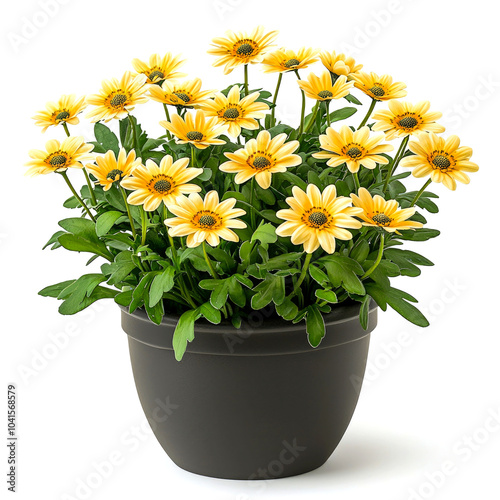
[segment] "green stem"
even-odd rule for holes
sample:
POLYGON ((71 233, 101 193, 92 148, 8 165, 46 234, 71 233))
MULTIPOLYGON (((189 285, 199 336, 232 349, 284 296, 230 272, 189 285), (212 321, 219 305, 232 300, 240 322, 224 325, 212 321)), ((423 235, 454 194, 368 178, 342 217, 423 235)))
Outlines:
POLYGON ((311 118, 306 127, 305 132, 306 133, 308 133, 312 127, 315 122, 317 114, 321 101, 318 100, 315 105, 313 109, 313 112, 311 118))
POLYGON ((130 207, 127 201, 127 195, 124 188, 120 185, 119 189, 120 189, 123 198, 127 213, 130 222, 132 233, 135 240, 136 234, 136 232, 133 219, 130 211, 130 207))
MULTIPOLYGON (((166 117, 168 122, 171 122, 170 113, 169 115, 168 106, 166 103, 163 103, 163 105, 166 117)), ((172 136, 169 130, 166 130, 166 134, 168 139, 171 140, 172 138, 172 136)))
MULTIPOLYGON (((302 98, 301 117, 300 126, 298 134, 299 139, 302 134, 304 129, 304 121, 305 113, 306 99, 304 91, 301 89, 302 98)), ((295 70, 298 80, 301 80, 298 70, 295 70)))
POLYGON ((367 122, 372 113, 377 102, 375 99, 372 99, 371 105, 370 106, 368 112, 365 117, 361 123, 358 128, 359 129, 364 126, 367 122))
POLYGON ((299 278, 294 287, 293 291, 294 295, 299 289, 306 276, 307 271, 312 257, 312 253, 308 253, 305 259, 301 274, 300 274, 299 278))
POLYGON ((95 206, 97 205, 97 201, 95 195, 94 189, 88 173, 88 172, 84 166, 83 169, 84 175, 86 179, 87 185, 89 189, 92 205, 95 206))
POLYGON ((331 122, 329 110, 330 105, 331 101, 332 100, 328 100, 324 102, 327 104, 326 105, 327 121, 328 127, 332 126, 331 125, 331 122))
POLYGON ((134 148, 136 151, 136 155, 140 157, 141 153, 140 149, 135 125, 131 115, 129 113, 128 116, 129 121, 132 131, 133 138, 134 148))
POLYGON ((245 64, 244 67, 244 94, 245 98, 247 96, 249 91, 248 86, 248 64, 245 64))
POLYGON ((393 165, 387 175, 383 188, 383 193, 385 193, 391 178, 404 155, 408 141, 410 136, 408 134, 402 141, 394 159, 393 165))
POLYGON ((203 248, 203 251, 205 260, 210 270, 210 272, 213 278, 218 280, 219 279, 220 279, 207 253, 206 248, 206 243, 204 240, 202 244, 203 248))
POLYGON ((379 264, 381 260, 383 255, 384 245, 385 234, 383 233, 382 233, 380 238, 380 242, 379 251, 376 259, 374 263, 365 273, 361 278, 361 279, 365 279, 372 274, 372 272, 376 269, 379 264))
POLYGON ((63 172, 58 172, 61 174, 72 193, 77 199, 86 212, 89 216, 93 222, 97 222, 95 218, 81 197, 80 197, 69 179, 66 171, 61 171, 63 172))
POLYGON ((356 189, 356 193, 358 192, 360 188, 360 184, 358 174, 357 172, 353 172, 353 177, 356 189))
POLYGON ((191 167, 196 167, 196 149, 194 145, 192 143, 191 145, 191 167))
POLYGON ((425 190, 430 184, 432 181, 432 180, 430 177, 419 191, 413 200, 410 206, 411 207, 415 206, 416 203, 425 190))
POLYGON ((64 129, 67 136, 68 137, 70 137, 70 133, 66 122, 64 121, 60 122, 62 123, 64 129))
POLYGON ((147 220, 146 213, 143 207, 141 205, 140 209, 141 213, 141 245, 145 245, 146 240, 147 228, 147 220))
POLYGON ((251 226, 252 230, 256 230, 256 216, 255 211, 253 205, 255 186, 255 176, 253 176, 251 180, 250 187, 251 192, 250 193, 250 206, 252 207, 250 211, 251 226))
POLYGON ((272 104, 274 105, 271 111, 271 120, 270 125, 272 128, 275 124, 275 114, 277 98, 281 84, 283 76, 283 73, 280 73, 278 79, 276 89, 273 98, 272 104))

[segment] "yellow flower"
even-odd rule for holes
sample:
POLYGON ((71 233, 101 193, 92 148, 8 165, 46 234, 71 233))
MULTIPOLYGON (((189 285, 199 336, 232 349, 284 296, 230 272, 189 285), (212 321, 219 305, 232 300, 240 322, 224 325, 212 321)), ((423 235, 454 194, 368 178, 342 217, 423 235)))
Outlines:
POLYGON ((41 111, 33 117, 36 125, 43 127, 42 132, 46 131, 49 126, 56 126, 61 123, 68 123, 74 125, 79 124, 79 118, 76 116, 86 108, 85 97, 77 99, 75 95, 64 95, 56 102, 48 102, 46 105, 46 110, 41 111))
POLYGON ((355 60, 351 57, 349 57, 342 53, 338 54, 334 51, 330 53, 325 51, 320 54, 320 58, 323 65, 332 73, 338 76, 343 75, 348 76, 361 70, 361 69, 364 66, 360 64, 356 64, 355 60))
POLYGON ((30 150, 29 155, 32 159, 26 165, 30 167, 26 173, 29 176, 33 176, 55 172, 62 172, 69 168, 83 168, 83 162, 92 160, 94 155, 89 154, 93 149, 93 145, 86 144, 83 137, 76 136, 67 138, 61 143, 57 140, 51 140, 46 143, 46 150, 30 150))
POLYGON ((145 103, 148 99, 144 95, 148 87, 146 84, 146 76, 142 74, 134 76, 128 70, 120 81, 115 78, 103 81, 101 90, 98 94, 87 96, 86 102, 97 107, 85 116, 92 119, 93 122, 103 120, 107 122, 114 118, 119 119, 125 118, 132 109, 138 104, 145 103))
POLYGON ((266 55, 262 63, 265 66, 264 73, 279 72, 287 72, 306 68, 310 65, 318 61, 318 51, 314 49, 304 47, 296 51, 285 49, 280 49, 266 55))
POLYGON ((219 120, 215 117, 210 118, 206 118, 202 110, 198 110, 195 112, 188 112, 183 120, 179 115, 172 115, 171 122, 161 120, 160 125, 174 134, 177 138, 177 144, 184 144, 189 143, 200 149, 204 149, 211 145, 216 145, 225 144, 225 141, 216 138, 227 131, 227 125, 222 126, 218 125, 219 120))
POLYGON ((161 160, 159 167, 153 160, 147 160, 145 165, 140 165, 134 168, 131 176, 121 181, 121 185, 125 188, 134 191, 128 195, 127 201, 132 205, 143 205, 144 210, 149 211, 156 210, 162 202, 166 205, 173 203, 178 196, 185 194, 198 192, 202 189, 194 184, 187 183, 202 173, 204 169, 196 168, 187 168, 189 162, 189 158, 182 158, 174 162, 172 156, 168 155, 161 160))
POLYGON ((377 194, 372 198, 368 190, 364 188, 360 188, 357 195, 351 194, 352 201, 354 206, 362 209, 362 213, 357 216, 363 220, 363 225, 383 228, 386 232, 397 232, 397 230, 402 230, 420 228, 424 225, 419 222, 406 220, 415 214, 416 208, 414 207, 404 209, 400 209, 396 200, 386 200, 377 194))
POLYGON ((192 80, 181 82, 170 82, 166 81, 160 86, 156 85, 149 88, 150 99, 170 105, 198 108, 214 95, 214 90, 201 91, 202 81, 198 77, 192 80))
POLYGON ((273 173, 282 172, 286 172, 287 168, 301 164, 302 160, 300 156, 292 153, 300 146, 299 141, 293 141, 286 143, 287 134, 283 133, 278 135, 271 140, 271 134, 267 131, 261 131, 256 138, 248 141, 245 146, 234 153, 224 153, 226 157, 231 160, 224 163, 219 167, 221 171, 231 173, 237 173, 234 181, 238 184, 243 183, 255 176, 255 179, 261 188, 266 189, 270 186, 273 173))
POLYGON ((213 247, 217 246, 221 238, 228 241, 238 242, 239 238, 232 229, 246 229, 246 224, 242 221, 235 218, 246 214, 245 210, 234 208, 237 199, 230 198, 220 203, 217 191, 209 191, 203 200, 198 193, 189 194, 189 197, 178 197, 175 204, 169 204, 167 209, 177 217, 164 220, 170 235, 176 237, 187 236, 186 245, 190 248, 197 247, 205 241, 213 247))
POLYGON ((335 251, 336 239, 347 240, 352 239, 352 233, 344 228, 357 229, 361 228, 361 223, 352 217, 361 213, 360 209, 352 208, 350 197, 336 197, 336 189, 334 185, 328 185, 322 193, 316 185, 308 184, 306 193, 295 185, 292 189, 293 196, 286 199, 290 209, 279 210, 276 215, 281 219, 286 220, 276 230, 277 235, 285 237, 291 235, 291 242, 296 245, 304 244, 304 250, 308 253, 313 253, 320 245, 329 255, 335 251))
POLYGON ((383 101, 405 97, 408 93, 403 89, 407 88, 405 84, 400 82, 393 82, 392 76, 386 75, 382 75, 380 76, 372 72, 371 73, 360 72, 351 75, 351 76, 355 83, 355 87, 359 89, 372 98, 378 101, 383 101))
POLYGON ((255 102, 259 97, 261 93, 255 92, 247 96, 240 100, 240 87, 236 85, 230 89, 227 97, 221 93, 217 93, 214 100, 207 101, 201 106, 206 116, 212 117, 218 117, 219 123, 228 125, 228 133, 233 137, 239 136, 242 128, 250 130, 254 130, 259 128, 259 123, 255 120, 265 118, 263 111, 269 110, 269 106, 261 102, 255 102))
POLYGON ((387 141, 400 137, 431 131, 437 133, 443 132, 446 128, 435 121, 442 117, 442 113, 438 112, 429 112, 430 104, 428 101, 422 101, 415 104, 393 100, 388 103, 389 110, 380 110, 371 117, 377 121, 372 128, 372 130, 385 132, 387 141))
POLYGON ((477 164, 469 161, 473 150, 469 147, 460 147, 460 140, 455 134, 446 139, 438 136, 432 132, 419 135, 418 141, 410 141, 409 148, 416 155, 405 157, 401 162, 401 166, 413 168, 413 175, 418 178, 430 175, 433 182, 442 182, 445 186, 451 190, 455 190, 457 185, 456 180, 466 185, 471 181, 465 172, 476 172, 479 168, 477 164))
POLYGON ((169 80, 175 79, 186 76, 185 74, 177 71, 178 69, 185 61, 181 59, 181 55, 174 56, 169 52, 162 57, 158 54, 152 54, 149 59, 149 63, 144 62, 136 58, 132 60, 132 65, 138 74, 145 74, 147 77, 147 83, 152 84, 168 79, 169 80))
POLYGON ((250 33, 246 33, 227 31, 226 38, 216 38, 212 40, 212 46, 216 48, 209 49, 208 53, 219 57, 213 65, 217 67, 225 65, 224 74, 230 74, 236 66, 252 63, 259 63, 263 61, 263 56, 271 46, 277 36, 278 32, 274 31, 264 34, 264 28, 260 25, 250 33))
POLYGON ((324 71, 319 77, 312 73, 308 75, 308 80, 298 80, 298 84, 305 93, 307 97, 320 101, 329 101, 333 99, 339 99, 349 94, 350 90, 353 86, 353 82, 347 82, 347 79, 344 75, 339 77, 333 85, 332 82, 332 77, 328 71, 324 71))
POLYGON ((134 149, 127 154, 124 148, 121 148, 117 158, 114 152, 110 150, 104 155, 98 156, 94 159, 98 164, 87 164, 85 168, 97 178, 98 183, 104 187, 104 191, 108 191, 115 182, 120 183, 120 181, 131 175, 134 168, 141 164, 141 159, 136 159, 136 155, 134 149))
POLYGON ((321 159, 328 159, 327 165, 331 167, 335 167, 346 163, 349 171, 353 173, 358 172, 360 166, 370 169, 374 169, 377 163, 382 164, 386 164, 390 161, 385 157, 379 154, 391 151, 395 148, 388 144, 380 144, 384 139, 384 133, 378 133, 370 134, 370 128, 365 126, 358 130, 353 132, 349 126, 343 125, 339 133, 329 126, 326 131, 326 135, 320 135, 320 140, 321 148, 325 150, 314 154, 311 156, 321 159))

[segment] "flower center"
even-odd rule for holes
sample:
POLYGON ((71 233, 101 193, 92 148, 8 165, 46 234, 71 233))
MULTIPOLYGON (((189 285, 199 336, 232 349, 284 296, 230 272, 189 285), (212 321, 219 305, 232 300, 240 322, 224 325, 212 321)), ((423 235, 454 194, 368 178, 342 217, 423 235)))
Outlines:
POLYGON ((60 112, 59 112, 55 118, 56 121, 61 121, 65 120, 70 117, 70 113, 68 111, 64 110, 60 112))
POLYGON ((255 169, 260 170, 268 168, 271 164, 271 161, 267 158, 263 156, 256 156, 253 160, 252 164, 255 169))
POLYGON ((357 159, 361 157, 362 155, 362 151, 357 147, 355 146, 350 148, 346 151, 346 155, 353 159, 357 159))
POLYGON ((112 97, 110 101, 110 105, 114 108, 121 108, 127 101, 127 97, 125 94, 117 93, 112 97))
POLYGON ((294 66, 296 66, 300 64, 300 61, 296 59, 292 58, 285 62, 284 65, 286 68, 290 68, 294 66))
POLYGON ((321 212, 316 211, 311 213, 308 217, 308 222, 309 220, 310 224, 317 228, 321 227, 322 226, 328 221, 328 217, 322 212, 321 212))
POLYGON ((191 141, 200 141, 203 139, 203 135, 201 132, 195 131, 191 131, 186 134, 187 138, 191 141))
POLYGON ((318 96, 323 99, 330 98, 334 97, 333 96, 333 93, 327 90, 323 90, 318 93, 318 96))
POLYGON ((418 120, 415 118, 411 116, 407 116, 399 120, 398 125, 403 128, 408 129, 414 129, 418 124, 418 120))
POLYGON ((254 47, 251 44, 247 43, 242 43, 236 50, 236 54, 242 56, 248 56, 252 55, 254 51, 254 47))
POLYGON ((441 155, 437 155, 432 161, 433 165, 437 168, 443 170, 444 170, 448 169, 451 165, 451 163, 449 159, 445 156, 441 155))
POLYGON ((149 75, 149 79, 153 81, 153 80, 157 78, 160 79, 164 79, 164 73, 159 70, 153 70, 149 75))
POLYGON ((106 179, 114 181, 118 180, 116 179, 120 180, 123 173, 123 171, 119 169, 114 169, 110 171, 109 171, 106 177, 106 179))
POLYGON ((227 119, 235 119, 239 117, 240 115, 238 109, 234 108, 229 108, 225 110, 223 114, 223 117, 227 119))
POLYGON ((50 158, 49 162, 51 166, 56 167, 61 167, 65 165, 67 161, 67 157, 63 155, 59 154, 55 154, 50 158))
POLYGON ((383 88, 376 84, 371 88, 369 90, 373 95, 377 97, 381 97, 385 95, 385 92, 383 88))
POLYGON ((173 92, 174 96, 175 95, 185 103, 187 103, 190 101, 190 97, 186 94, 181 91, 173 92))
POLYGON ((387 225, 391 223, 392 219, 383 213, 379 213, 372 216, 372 220, 379 225, 387 225))
POLYGON ((217 220, 211 215, 203 215, 199 218, 198 223, 199 225, 205 227, 211 227, 216 224, 217 220))
POLYGON ((163 179, 155 182, 153 187, 158 193, 163 194, 168 192, 171 188, 171 183, 167 180, 163 179))

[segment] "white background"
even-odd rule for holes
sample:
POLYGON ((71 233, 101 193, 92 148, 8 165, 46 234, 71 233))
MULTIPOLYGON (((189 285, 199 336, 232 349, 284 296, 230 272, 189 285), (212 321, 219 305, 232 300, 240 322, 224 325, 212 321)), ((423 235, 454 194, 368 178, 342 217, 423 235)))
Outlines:
MULTIPOLYGON (((42 1, 8 2, 0 19, 2 33, 1 166, 2 342, 3 396, 7 382, 17 383, 19 402, 19 454, 18 499, 45 499, 84 498, 76 485, 94 478, 88 498, 154 498, 257 499, 310 497, 347 500, 364 498, 389 500, 499 498, 500 422, 493 426, 492 414, 500 421, 498 306, 498 222, 500 69, 498 62, 498 20, 491 1, 423 0, 302 1, 236 0, 173 2, 152 1, 52 0, 49 15, 43 13, 42 1), (446 113, 442 123, 475 151, 472 159, 481 166, 470 185, 449 193, 442 185, 433 186, 440 196, 441 214, 430 218, 430 226, 443 230, 440 238, 414 247, 436 263, 417 279, 400 278, 394 283, 415 295, 432 323, 427 330, 412 326, 391 311, 382 315, 372 338, 367 377, 355 415, 342 443, 324 467, 300 477, 256 483, 209 479, 181 471, 171 462, 144 424, 144 417, 135 392, 124 333, 120 329, 118 308, 108 301, 70 318, 58 316, 56 300, 36 296, 41 287, 81 275, 87 256, 40 249, 57 227, 57 220, 73 214, 60 206, 69 195, 59 176, 23 178, 29 148, 41 148, 49 138, 64 138, 63 129, 51 129, 43 136, 29 117, 64 93, 95 93, 102 79, 121 75, 135 56, 145 60, 151 52, 182 52, 189 60, 185 72, 203 78, 204 88, 223 88, 242 77, 238 72, 225 78, 206 51, 211 39, 229 29, 250 29, 259 23, 281 32, 279 44, 291 48, 305 46, 349 51, 368 70, 389 74, 408 85, 408 101, 430 99, 433 109, 446 113), (110 455, 122 457, 107 478, 96 479, 95 464, 109 460, 110 455), (54 348, 54 336, 66 339, 63 348, 54 348)), ((278 117, 297 123, 300 100, 293 74, 285 76, 278 117)), ((160 135, 161 106, 151 101, 136 111, 150 133, 160 135)), ((276 76, 264 76, 257 67, 250 68, 251 87, 262 85, 273 91, 276 76)), ((92 127, 82 123, 78 130, 88 138, 92 127)))

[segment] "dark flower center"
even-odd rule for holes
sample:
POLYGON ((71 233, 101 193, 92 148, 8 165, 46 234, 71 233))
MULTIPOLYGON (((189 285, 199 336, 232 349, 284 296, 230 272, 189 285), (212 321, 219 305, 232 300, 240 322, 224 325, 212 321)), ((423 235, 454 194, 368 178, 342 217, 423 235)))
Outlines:
POLYGON ((442 155, 437 155, 432 161, 435 167, 439 168, 444 170, 450 168, 451 164, 450 160, 446 157, 442 155))
POLYGON ((375 85, 373 87, 368 90, 373 94, 373 95, 377 97, 381 97, 385 95, 385 92, 382 87, 375 85))
POLYGON ((109 171, 106 177, 106 179, 114 181, 121 178, 123 171, 119 169, 114 169, 110 171, 109 171))
POLYGON ((127 96, 123 94, 117 94, 113 96, 113 97, 110 101, 110 105, 113 107, 121 107, 125 104, 127 100, 127 96))
POLYGON ((325 224, 328 220, 327 216, 322 212, 312 212, 308 217, 308 221, 313 225, 317 227, 319 227, 325 224))
POLYGON ((209 227, 213 226, 217 221, 216 220, 213 216, 209 215, 203 215, 198 219, 200 220, 198 222, 200 226, 209 227))
POLYGON ((412 129, 416 127, 418 124, 418 122, 414 117, 408 116, 401 119, 398 124, 400 127, 408 129, 412 129))
POLYGON ((58 113, 55 119, 56 121, 60 121, 65 120, 70 117, 70 113, 67 111, 62 111, 58 113))
POLYGON ((49 161, 50 164, 55 167, 61 167, 65 165, 67 161, 67 160, 66 156, 58 154, 57 154, 53 156, 49 161))
POLYGON ((171 183, 168 181, 164 179, 155 182, 153 188, 159 193, 163 194, 167 192, 171 189, 171 183))
POLYGON ((256 156, 253 161, 253 167, 258 170, 268 168, 271 164, 271 162, 266 157, 260 156, 256 156))
POLYGON ((383 213, 380 213, 373 216, 372 215, 372 220, 376 223, 381 225, 385 225, 390 224, 390 223, 392 219, 383 213))
POLYGON ((224 118, 229 119, 235 119, 239 117, 240 115, 238 109, 234 108, 230 108, 226 109, 223 115, 224 118))
POLYGON ((300 64, 300 61, 296 59, 292 58, 285 62, 284 65, 286 68, 290 68, 294 66, 296 66, 300 64))
POLYGON ((347 155, 353 159, 356 159, 362 156, 362 151, 357 147, 351 147, 346 153, 347 155))
POLYGON ((247 43, 243 43, 237 48, 236 53, 237 54, 241 56, 247 56, 251 55, 254 51, 254 49, 251 45, 247 43))
POLYGON ((330 98, 334 97, 333 96, 333 93, 327 90, 323 90, 318 93, 318 96, 323 99, 330 98))
POLYGON ((155 70, 151 72, 149 76, 149 79, 153 81, 155 78, 164 79, 164 73, 158 70, 155 70))
POLYGON ((174 96, 175 95, 185 103, 187 103, 190 101, 190 97, 186 94, 182 92, 173 92, 174 96))
POLYGON ((191 131, 186 134, 186 135, 189 140, 194 141, 200 141, 203 139, 203 135, 201 132, 195 131, 191 131))

